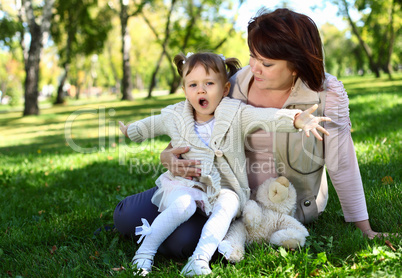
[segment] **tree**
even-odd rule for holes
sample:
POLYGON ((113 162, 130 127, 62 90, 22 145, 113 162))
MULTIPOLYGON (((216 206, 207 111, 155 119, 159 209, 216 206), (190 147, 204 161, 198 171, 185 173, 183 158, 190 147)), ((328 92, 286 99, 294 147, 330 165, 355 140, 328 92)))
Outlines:
POLYGON ((27 50, 24 40, 24 33, 21 34, 21 46, 23 50, 26 76, 25 79, 25 103, 23 115, 38 115, 39 113, 38 99, 39 65, 41 57, 41 53, 45 42, 48 37, 50 29, 52 13, 52 10, 55 0, 43 0, 43 8, 34 7, 32 0, 17 0, 17 8, 19 12, 19 17, 21 24, 27 24, 30 35, 30 43, 29 50, 27 50), (40 8, 41 12, 41 16, 39 16, 37 12, 40 8))
MULTIPOLYGON (((145 13, 141 14, 155 36, 158 43, 161 47, 161 52, 155 66, 149 86, 148 97, 151 97, 154 88, 156 84, 157 75, 164 57, 167 58, 171 73, 173 77, 170 83, 170 94, 175 93, 180 83, 181 78, 178 75, 175 68, 172 63, 172 53, 186 52, 191 49, 191 51, 206 50, 214 51, 220 48, 234 32, 234 27, 236 15, 233 18, 231 23, 227 23, 228 19, 219 14, 223 1, 213 1, 205 0, 201 1, 187 0, 178 1, 172 0, 169 7, 165 8, 166 12, 166 22, 164 28, 163 35, 157 31, 157 27, 153 26, 145 13), (175 7, 181 7, 176 10, 175 7), (172 18, 176 19, 172 22, 172 18)), ((244 0, 240 0, 238 6, 239 8, 244 0)))
POLYGON ((0 18, 0 95, 0 103, 6 95, 12 98, 10 102, 13 105, 18 103, 23 91, 22 87, 23 73, 24 69, 20 62, 22 58, 21 53, 17 50, 21 49, 18 47, 19 43, 16 39, 18 33, 22 33, 23 29, 22 24, 10 15, 6 8, 0 2, 0 8, 3 12, 2 18, 0 18))
POLYGON ((145 16, 145 14, 142 15, 145 21, 149 27, 152 31, 156 38, 156 41, 161 45, 162 49, 159 58, 158 58, 153 72, 148 90, 148 94, 147 98, 150 98, 152 96, 152 92, 156 84, 156 78, 162 62, 162 58, 163 59, 165 55, 169 61, 171 61, 171 57, 167 49, 168 43, 170 36, 171 26, 171 18, 173 10, 175 6, 176 0, 172 0, 168 9, 168 12, 166 18, 166 23, 164 31, 164 38, 162 39, 160 34, 159 34, 151 23, 149 19, 145 16))
MULTIPOLYGON (((214 1, 206 0, 200 1, 186 0, 185 3, 185 10, 187 17, 187 22, 180 20, 176 21, 174 27, 174 33, 178 35, 171 40, 170 48, 175 49, 179 49, 175 51, 185 53, 190 50, 191 51, 205 50, 216 51, 223 46, 223 45, 234 32, 234 26, 239 9, 244 1, 245 0, 239 0, 238 9, 229 23, 227 17, 223 16, 221 12, 225 1, 214 1)), ((175 69, 172 71, 173 77, 173 82, 172 80, 169 94, 175 93, 180 84, 181 79, 178 75, 175 69)), ((232 1, 228 1, 229 5, 226 9, 231 9, 232 1)))
POLYGON ((130 58, 131 38, 129 32, 128 25, 128 21, 130 17, 136 16, 141 13, 144 6, 151 1, 147 0, 143 0, 138 4, 135 3, 131 5, 129 4, 129 0, 120 0, 120 13, 119 13, 121 24, 122 50, 122 54, 123 64, 122 63, 123 70, 123 74, 121 90, 122 94, 122 100, 131 100, 133 99, 131 91, 132 90, 131 71, 130 58))
POLYGON ((402 15, 399 0, 386 0, 382 1, 372 0, 357 0, 352 2, 345 0, 332 0, 333 3, 338 5, 340 13, 345 16, 349 23, 353 33, 358 39, 360 47, 365 54, 369 62, 369 69, 379 78, 381 69, 391 77, 391 60, 394 47, 395 41, 400 32, 395 30, 399 30, 401 26, 401 19, 402 15), (357 23, 353 20, 350 14, 350 9, 352 5, 361 13, 361 18, 357 23))
POLYGON ((59 51, 60 63, 64 71, 64 73, 60 80, 57 92, 57 96, 55 104, 60 104, 64 102, 63 90, 69 71, 70 66, 72 59, 78 55, 82 54, 87 56, 95 52, 101 52, 108 33, 111 28, 111 14, 109 6, 99 7, 97 0, 86 1, 74 0, 66 1, 60 0, 55 4, 56 12, 53 17, 53 22, 51 30, 52 36, 54 41, 57 45, 59 51))
POLYGON ((345 74, 346 68, 351 68, 355 64, 353 60, 354 55, 353 50, 357 47, 351 40, 345 36, 346 30, 340 30, 334 25, 327 23, 322 25, 320 29, 320 33, 322 34, 322 39, 324 47, 325 55, 325 64, 326 72, 331 73, 339 77, 345 74))

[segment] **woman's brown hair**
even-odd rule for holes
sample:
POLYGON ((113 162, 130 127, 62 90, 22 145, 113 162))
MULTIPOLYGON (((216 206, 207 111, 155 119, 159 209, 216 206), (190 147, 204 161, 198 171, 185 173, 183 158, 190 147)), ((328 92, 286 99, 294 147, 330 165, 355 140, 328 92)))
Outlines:
POLYGON ((211 68, 215 73, 221 74, 224 82, 227 82, 231 76, 235 74, 241 67, 239 60, 235 58, 225 58, 221 55, 216 54, 208 52, 201 52, 185 56, 184 54, 179 54, 174 57, 174 63, 176 66, 179 74, 182 78, 184 73, 187 75, 192 71, 195 66, 199 64, 203 66, 208 74, 211 68))
POLYGON ((322 44, 318 29, 313 20, 308 16, 291 11, 287 9, 278 9, 272 12, 268 12, 264 9, 259 11, 258 15, 250 20, 248 27, 248 44, 251 54, 257 57, 258 54, 265 58, 277 60, 285 60, 289 62, 299 78, 311 89, 315 91, 322 91, 325 78, 322 44))

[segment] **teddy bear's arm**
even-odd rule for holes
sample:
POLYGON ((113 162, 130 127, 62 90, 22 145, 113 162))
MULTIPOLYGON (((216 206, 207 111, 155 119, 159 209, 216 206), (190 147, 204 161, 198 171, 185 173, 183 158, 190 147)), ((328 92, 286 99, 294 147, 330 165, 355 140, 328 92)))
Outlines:
POLYGON ((253 200, 248 200, 246 204, 243 211, 243 221, 245 225, 245 226, 250 228, 255 229, 260 226, 262 219, 262 208, 253 200))
POLYGON ((309 235, 308 231, 304 225, 294 218, 290 216, 286 215, 281 215, 277 222, 281 224, 277 226, 278 230, 273 233, 270 239, 270 243, 287 248, 292 249, 296 249, 296 248, 304 246, 306 239, 309 235))

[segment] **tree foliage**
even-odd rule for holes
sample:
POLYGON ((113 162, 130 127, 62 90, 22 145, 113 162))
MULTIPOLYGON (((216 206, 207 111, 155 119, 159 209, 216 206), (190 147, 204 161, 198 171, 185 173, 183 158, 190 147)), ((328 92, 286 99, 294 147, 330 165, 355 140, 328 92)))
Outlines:
POLYGON ((64 71, 64 73, 60 80, 59 86, 57 92, 57 98, 55 103, 64 103, 63 96, 64 92, 63 88, 69 72, 70 65, 73 59, 79 55, 87 56, 93 53, 97 53, 101 52, 108 34, 112 26, 111 21, 112 13, 108 5, 100 6, 97 0, 85 1, 76 0, 66 1, 58 0, 55 6, 57 12, 53 15, 51 32, 53 40, 57 45, 59 56, 59 62, 64 71))
POLYGON ((369 63, 369 68, 379 78, 381 69, 391 77, 392 67, 392 59, 395 43, 400 39, 402 23, 402 13, 400 1, 394 0, 357 0, 353 1, 343 0, 331 0, 334 4, 338 5, 339 11, 348 21, 354 35, 358 39, 361 50, 365 55, 369 63), (360 16, 358 20, 352 19, 351 12, 353 8, 357 10, 360 16))
MULTIPOLYGON (((174 93, 180 85, 180 79, 172 62, 174 55, 181 52, 214 51, 228 57, 238 57, 245 66, 248 62, 248 53, 246 35, 234 28, 237 17, 236 8, 241 7, 243 0, 130 0, 69 0, 17 0, 1 2, 0 27, 0 90, 18 100, 18 92, 25 92, 25 115, 39 113, 38 100, 39 91, 51 85, 58 86, 58 95, 62 103, 64 81, 72 84, 77 90, 77 98, 83 88, 88 89, 95 85, 116 93, 123 99, 132 99, 131 93, 148 89, 148 95, 151 96, 153 91, 163 89, 174 93)), ((321 27, 324 44, 326 70, 339 76, 346 72, 363 73, 368 70, 378 75, 383 71, 391 76, 392 70, 397 70, 402 62, 402 43, 401 38, 402 12, 400 0, 327 0, 338 5, 339 12, 350 25, 349 30, 340 30, 335 26, 326 24, 321 27)))

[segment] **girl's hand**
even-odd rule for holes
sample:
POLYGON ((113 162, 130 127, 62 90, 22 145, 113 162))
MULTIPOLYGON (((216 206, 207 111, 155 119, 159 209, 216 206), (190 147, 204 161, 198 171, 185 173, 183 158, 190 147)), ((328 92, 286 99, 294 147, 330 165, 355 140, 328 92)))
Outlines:
POLYGON ((120 121, 119 120, 120 129, 123 134, 127 137, 128 137, 128 136, 127 132, 128 128, 129 125, 125 126, 127 125, 125 125, 120 121))
POLYGON ((201 165, 200 161, 194 160, 189 160, 181 159, 181 155, 189 151, 191 147, 172 148, 170 143, 167 148, 161 152, 160 156, 160 160, 163 166, 169 170, 174 176, 179 176, 184 177, 188 179, 192 179, 192 177, 196 177, 200 176, 201 169, 194 167, 197 165, 201 165))
POLYGON ((297 128, 303 129, 304 130, 307 137, 311 136, 310 135, 309 132, 311 131, 315 137, 321 141, 323 140, 321 136, 318 134, 317 130, 323 133, 324 134, 329 135, 329 132, 321 126, 319 124, 320 122, 325 121, 331 121, 331 119, 327 117, 316 117, 311 114, 318 108, 318 107, 317 103, 311 107, 296 116, 294 122, 294 126, 297 128))

